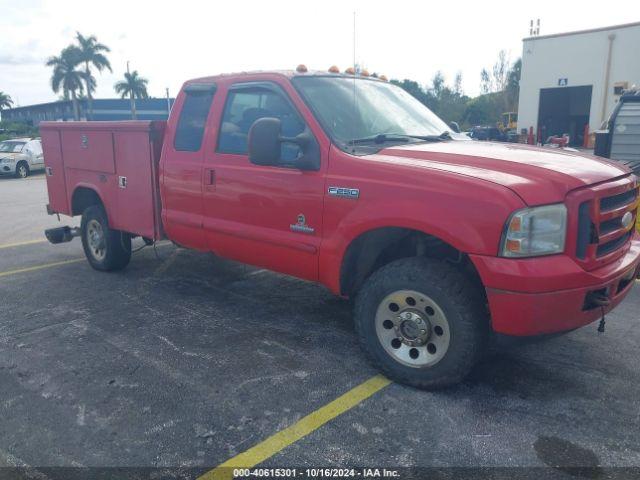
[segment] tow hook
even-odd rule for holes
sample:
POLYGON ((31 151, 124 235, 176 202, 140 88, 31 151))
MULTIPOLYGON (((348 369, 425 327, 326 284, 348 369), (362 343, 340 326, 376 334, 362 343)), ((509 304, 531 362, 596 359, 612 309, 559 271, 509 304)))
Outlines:
POLYGON ((66 242, 70 242, 74 238, 80 236, 81 232, 80 227, 73 227, 65 226, 56 228, 48 229, 44 232, 47 239, 51 244, 57 244, 66 242))
POLYGON ((611 304, 611 300, 608 296, 605 290, 597 290, 588 293, 586 301, 590 304, 601 308, 602 314, 597 330, 600 334, 605 332, 606 317, 605 319, 605 308, 611 304))

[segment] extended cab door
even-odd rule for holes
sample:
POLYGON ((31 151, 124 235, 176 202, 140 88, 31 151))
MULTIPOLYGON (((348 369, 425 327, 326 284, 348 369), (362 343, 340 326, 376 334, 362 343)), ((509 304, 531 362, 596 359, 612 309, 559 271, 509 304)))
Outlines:
POLYGON ((176 101, 174 108, 178 115, 177 120, 172 116, 168 124, 162 151, 161 164, 162 221, 167 236, 181 245, 200 250, 208 250, 203 228, 203 147, 207 121, 216 89, 215 84, 191 84, 184 87, 176 101))
MULTIPOLYGON (((282 123, 282 136, 294 137, 309 127, 303 116, 282 86, 269 80, 226 85, 223 97, 222 87, 216 102, 217 134, 211 138, 205 154, 204 225, 209 247, 219 255, 314 281, 318 276, 318 253, 322 235, 322 222, 324 179, 326 164, 326 148, 323 150, 320 171, 308 171, 282 166, 258 166, 249 162, 247 147, 247 138, 250 127, 258 119, 264 117, 278 117, 282 123)), ((298 146, 283 143, 281 154, 283 161, 295 159, 300 153, 298 146)))

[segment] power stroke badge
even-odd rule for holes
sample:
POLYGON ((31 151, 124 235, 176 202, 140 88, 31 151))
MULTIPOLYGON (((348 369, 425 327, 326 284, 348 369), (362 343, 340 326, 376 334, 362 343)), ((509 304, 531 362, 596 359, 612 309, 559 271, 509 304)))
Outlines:
POLYGON ((302 213, 298 215, 296 224, 290 224, 290 230, 296 232, 311 234, 313 234, 315 230, 314 228, 307 225, 305 216, 302 213))

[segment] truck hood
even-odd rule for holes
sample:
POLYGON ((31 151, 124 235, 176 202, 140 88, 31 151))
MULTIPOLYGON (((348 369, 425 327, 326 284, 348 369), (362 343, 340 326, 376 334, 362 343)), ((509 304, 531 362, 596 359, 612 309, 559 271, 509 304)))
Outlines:
POLYGON ((445 142, 402 145, 383 149, 373 156, 377 160, 421 168, 435 169, 478 178, 502 185, 514 191, 529 205, 561 202, 570 190, 606 181, 629 174, 629 170, 625 167, 594 156, 560 149, 550 149, 517 144, 454 140, 445 142))

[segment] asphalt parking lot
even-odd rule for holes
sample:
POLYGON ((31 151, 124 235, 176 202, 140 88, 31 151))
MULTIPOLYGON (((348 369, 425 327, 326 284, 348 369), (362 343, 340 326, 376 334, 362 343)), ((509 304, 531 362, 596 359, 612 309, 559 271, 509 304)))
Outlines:
MULTIPOLYGON (((24 180, 0 179, 0 466, 66 466, 193 467, 204 472, 248 450, 377 375, 362 356, 354 334, 349 303, 333 296, 321 286, 168 245, 140 250, 124 272, 106 274, 93 271, 84 260, 80 240, 57 246, 42 242, 42 230, 56 222, 43 212, 47 194, 43 175, 24 180)), ((289 441, 258 465, 277 467, 546 467, 545 476, 604 478, 618 467, 640 467, 640 288, 635 288, 620 308, 608 316, 606 334, 597 334, 595 325, 543 342, 501 352, 486 359, 462 385, 442 392, 424 392, 391 383, 296 441, 289 441)))

